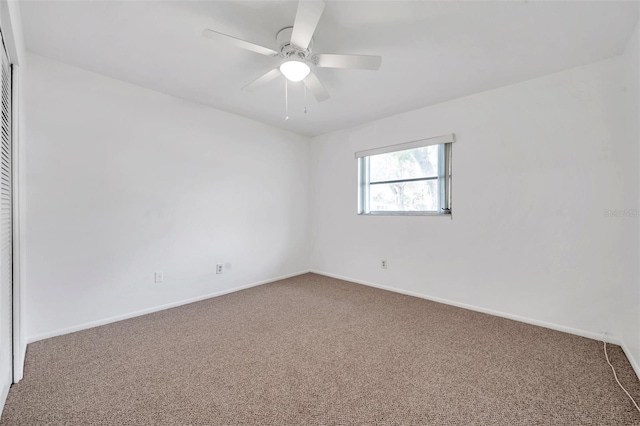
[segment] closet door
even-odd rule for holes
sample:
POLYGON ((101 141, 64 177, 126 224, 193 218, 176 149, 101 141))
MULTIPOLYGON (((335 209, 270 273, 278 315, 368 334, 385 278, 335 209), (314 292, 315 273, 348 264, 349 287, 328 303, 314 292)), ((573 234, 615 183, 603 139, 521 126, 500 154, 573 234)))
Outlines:
POLYGON ((12 193, 12 140, 11 117, 11 86, 12 82, 11 69, 4 43, 2 39, 1 66, 1 82, 0 145, 0 376, 3 383, 8 374, 12 383, 13 352, 12 345, 12 300, 13 278, 12 193))

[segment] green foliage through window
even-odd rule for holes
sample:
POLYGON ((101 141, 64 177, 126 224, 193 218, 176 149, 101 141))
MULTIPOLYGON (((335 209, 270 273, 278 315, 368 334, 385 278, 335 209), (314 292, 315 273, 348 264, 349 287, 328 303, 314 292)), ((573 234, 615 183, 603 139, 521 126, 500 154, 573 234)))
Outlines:
POLYGON ((360 194, 359 214, 443 214, 450 213, 450 164, 451 144, 431 145, 415 148, 367 156, 359 158, 360 194))

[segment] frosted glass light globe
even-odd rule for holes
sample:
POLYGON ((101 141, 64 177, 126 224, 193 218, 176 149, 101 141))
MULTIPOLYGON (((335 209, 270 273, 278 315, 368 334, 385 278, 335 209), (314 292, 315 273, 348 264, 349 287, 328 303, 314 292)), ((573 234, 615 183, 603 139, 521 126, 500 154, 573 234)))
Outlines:
POLYGON ((310 72, 310 67, 305 63, 301 61, 295 60, 290 60, 281 64, 280 69, 283 75, 290 81, 294 82, 298 82, 302 80, 308 76, 310 72))

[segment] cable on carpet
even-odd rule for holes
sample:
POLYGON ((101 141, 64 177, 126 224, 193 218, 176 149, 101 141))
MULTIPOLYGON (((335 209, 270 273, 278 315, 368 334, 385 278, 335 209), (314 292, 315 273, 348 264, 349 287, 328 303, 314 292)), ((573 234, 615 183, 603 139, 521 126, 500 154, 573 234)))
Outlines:
POLYGON ((630 394, 623 386, 620 382, 618 378, 614 367, 611 363, 608 356, 607 349, 607 343, 604 339, 606 332, 603 332, 601 340, 603 342, 604 348, 604 352, 606 360, 613 372, 614 377, 616 381, 620 387, 626 394, 632 402, 636 409, 640 412, 640 408, 634 399, 630 394))

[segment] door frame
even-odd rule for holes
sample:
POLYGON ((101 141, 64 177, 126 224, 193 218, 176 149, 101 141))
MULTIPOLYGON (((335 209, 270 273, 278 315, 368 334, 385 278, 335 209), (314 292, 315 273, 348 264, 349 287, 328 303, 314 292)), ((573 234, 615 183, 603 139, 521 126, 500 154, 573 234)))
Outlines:
POLYGON ((25 245, 23 240, 25 223, 25 188, 23 184, 25 171, 24 114, 24 92, 25 52, 20 12, 20 5, 18 1, 0 0, 0 25, 12 71, 12 173, 13 177, 12 188, 13 197, 12 201, 13 209, 13 285, 12 293, 13 301, 13 382, 16 383, 22 379, 26 352, 25 320, 25 285, 25 245))

